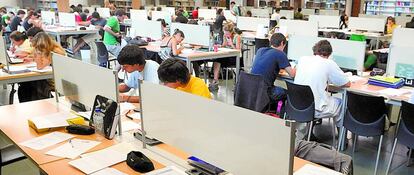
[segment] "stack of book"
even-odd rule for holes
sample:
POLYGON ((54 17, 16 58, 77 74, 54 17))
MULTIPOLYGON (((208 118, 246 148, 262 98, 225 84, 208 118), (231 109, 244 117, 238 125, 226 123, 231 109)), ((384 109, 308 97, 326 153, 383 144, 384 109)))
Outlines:
POLYGON ((385 87, 390 88, 394 88, 396 89, 402 87, 404 84, 404 80, 401 78, 388 77, 382 76, 373 76, 375 77, 370 77, 368 81, 368 84, 385 87))

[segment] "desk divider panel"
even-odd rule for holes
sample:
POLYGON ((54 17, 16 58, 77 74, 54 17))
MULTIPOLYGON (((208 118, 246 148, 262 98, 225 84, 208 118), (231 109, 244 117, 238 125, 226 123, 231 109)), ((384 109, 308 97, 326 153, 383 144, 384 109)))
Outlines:
POLYGON ((145 37, 150 37, 151 39, 158 40, 162 38, 162 34, 163 34, 161 26, 161 22, 159 21, 139 20, 137 21, 132 21, 130 32, 132 37, 138 36, 145 37))
POLYGON ((83 62, 79 60, 57 54, 53 54, 52 58, 53 62, 54 83, 55 83, 56 92, 65 96, 69 89, 72 93, 68 95, 70 95, 88 108, 93 106, 94 100, 96 95, 100 95, 108 98, 118 102, 118 81, 117 74, 115 71, 95 65, 83 62), (65 81, 77 86, 74 88, 67 87, 63 85, 65 81))
POLYGON ((396 24, 401 26, 402 27, 406 27, 406 23, 410 22, 412 20, 413 16, 395 16, 395 18, 396 24))
POLYGON ((199 9, 198 11, 198 15, 199 19, 201 17, 205 19, 206 20, 215 19, 216 17, 216 10, 212 9, 199 9))
POLYGON ((47 11, 41 11, 42 24, 43 23, 45 23, 49 25, 54 25, 52 24, 56 23, 56 17, 55 12, 47 11))
POLYGON ((339 10, 330 10, 320 9, 319 11, 319 15, 323 15, 334 16, 338 16, 339 18, 339 10))
POLYGON ((388 74, 386 75, 393 76, 402 77, 413 80, 414 78, 414 61, 413 57, 414 53, 414 47, 413 45, 409 46, 401 46, 391 45, 388 57, 386 73, 388 74))
POLYGON ((235 23, 237 22, 237 17, 232 14, 230 10, 224 10, 224 15, 228 21, 229 20, 230 20, 235 23))
POLYGON ((302 14, 305 15, 315 15, 315 9, 302 9, 302 14))
POLYGON ((175 7, 162 7, 162 11, 166 11, 172 16, 176 15, 175 14, 175 7))
POLYGON ((101 18, 109 18, 111 16, 110 13, 110 9, 108 8, 96 8, 96 10, 100 15, 101 18))
POLYGON ((281 27, 285 27, 287 30, 287 34, 290 35, 312 36, 317 37, 318 35, 318 23, 313 21, 295 20, 282 20, 278 21, 280 22, 279 26, 281 27))
POLYGON ((388 16, 384 15, 379 15, 365 14, 359 14, 358 17, 363 18, 372 18, 383 19, 387 19, 388 16))
POLYGON ((286 123, 286 121, 249 110, 208 99, 173 89, 160 85, 144 82, 141 87, 142 109, 143 122, 145 131, 148 135, 210 163, 234 174, 240 175, 267 174, 292 175, 294 137, 293 123, 286 123))
POLYGON ((393 45, 400 46, 408 46, 406 47, 414 46, 414 39, 413 41, 414 35, 414 29, 408 28, 395 28, 393 32, 391 44, 393 45))
POLYGON ((74 13, 70 13, 60 12, 58 13, 59 25, 66 27, 76 27, 75 13, 74 15, 74 13))
POLYGON ((205 46, 209 47, 210 45, 210 26, 194 25, 190 24, 172 23, 170 28, 172 36, 176 28, 177 29, 182 30, 185 36, 184 43, 205 46))
POLYGON ((339 28, 340 18, 339 16, 320 15, 319 15, 309 15, 309 21, 312 22, 317 22, 319 28, 339 28))
POLYGON ((133 24, 134 21, 139 21, 148 20, 147 13, 147 11, 146 10, 142 10, 130 9, 130 18, 133 24))
POLYGON ((288 44, 288 58, 294 60, 298 61, 301 57, 306 56, 312 56, 313 54, 312 48, 315 44, 321 40, 328 40, 332 46, 333 51, 331 57, 340 67, 359 71, 363 71, 363 66, 365 54, 365 42, 354 41, 335 39, 331 39, 318 37, 300 36, 290 36, 288 44))
POLYGON ((164 19, 166 23, 171 24, 172 22, 172 17, 168 11, 153 11, 151 12, 152 16, 152 20, 155 21, 158 19, 164 19))
POLYGON ((252 15, 254 17, 264 18, 268 18, 270 17, 269 13, 269 9, 251 9, 252 15))
POLYGON ((283 16, 287 18, 288 19, 292 19, 293 21, 294 17, 294 11, 292 10, 280 10, 280 14, 282 18, 283 16))
POLYGON ((378 18, 366 18, 354 17, 350 17, 349 20, 348 25, 348 29, 355 30, 365 30, 373 32, 384 32, 386 21, 386 19, 378 18))
POLYGON ((237 19, 237 27, 241 30, 252 31, 256 31, 258 27, 258 25, 263 25, 268 27, 270 22, 270 19, 268 18, 262 18, 248 17, 244 17, 238 16, 237 19))
MULTIPOLYGON (((4 65, 4 66, 8 65, 8 61, 6 55, 7 54, 6 47, 5 43, 4 36, 2 36, 3 32, 0 31, 0 63, 4 65)), ((1 69, 0 71, 2 71, 1 69)))

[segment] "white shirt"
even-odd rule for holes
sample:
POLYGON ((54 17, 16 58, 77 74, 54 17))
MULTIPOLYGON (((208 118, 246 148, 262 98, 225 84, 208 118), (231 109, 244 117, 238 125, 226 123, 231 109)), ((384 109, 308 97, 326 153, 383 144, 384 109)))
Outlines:
POLYGON ((130 88, 132 88, 137 89, 138 87, 139 80, 143 80, 147 82, 150 82, 155 84, 159 84, 158 74, 157 71, 159 67, 159 65, 157 62, 150 60, 146 60, 146 62, 143 72, 135 71, 130 74, 129 73, 128 80, 124 83, 130 88))
POLYGON ((279 13, 275 13, 271 15, 271 20, 276 20, 278 24, 281 16, 279 13))
POLYGON ((346 77, 344 73, 334 61, 330 59, 323 58, 319 56, 307 56, 301 58, 298 62, 296 69, 296 74, 294 82, 295 84, 306 85, 310 86, 312 90, 314 96, 315 104, 315 109, 318 111, 322 111, 323 107, 324 106, 328 105, 328 98, 326 90, 328 83, 333 84, 337 86, 342 86, 349 82, 348 78, 346 77))

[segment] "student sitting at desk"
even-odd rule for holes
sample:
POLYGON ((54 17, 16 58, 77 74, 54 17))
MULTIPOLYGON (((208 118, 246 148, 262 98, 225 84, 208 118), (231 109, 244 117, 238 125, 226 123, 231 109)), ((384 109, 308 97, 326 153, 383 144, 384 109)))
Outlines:
POLYGON ((296 12, 294 14, 294 19, 304 20, 303 19, 303 14, 301 13, 302 9, 300 8, 298 8, 296 12))
POLYGON ((386 32, 386 34, 392 34, 394 29, 398 27, 398 26, 395 21, 395 18, 391 16, 390 16, 388 17, 387 17, 386 32))
MULTIPOLYGON (((127 80, 119 85, 119 90, 122 94, 131 90, 131 88, 136 89, 138 88, 138 84, 140 79, 152 83, 159 84, 159 81, 157 71, 160 65, 154 61, 145 59, 143 51, 136 45, 127 45, 121 50, 117 59, 119 63, 125 71, 129 73, 129 76, 127 80)), ((120 101, 125 102, 138 103, 139 101, 139 96, 120 95, 120 101)))
POLYGON ((20 27, 21 25, 22 19, 23 19, 26 13, 25 11, 21 10, 20 9, 17 13, 17 15, 13 17, 9 26, 10 27, 10 31, 12 31, 12 32, 17 30, 19 25, 20 27))
POLYGON ((202 79, 192 76, 191 76, 189 71, 185 64, 181 59, 171 58, 164 61, 160 66, 158 70, 158 76, 161 83, 166 86, 189 93, 207 98, 211 99, 212 98, 207 86, 202 79))
POLYGON ((281 18, 280 12, 280 8, 276 8, 275 13, 271 15, 271 20, 273 20, 277 21, 277 24, 279 24, 280 16, 281 18))
POLYGON ((23 22, 23 26, 26 32, 29 28, 30 28, 34 26, 41 26, 40 23, 40 19, 39 21, 40 14, 36 13, 38 12, 33 11, 29 11, 26 17, 23 22))
POLYGON ((162 39, 163 39, 170 36, 170 30, 169 25, 168 27, 165 21, 165 20, 160 18, 161 19, 158 19, 156 20, 161 22, 161 26, 163 34, 162 35, 162 39))
POLYGON ((280 33, 276 33, 271 36, 270 43, 271 47, 265 47, 261 48, 257 51, 256 56, 252 68, 251 73, 260 75, 263 77, 268 90, 268 95, 273 102, 286 99, 286 94, 285 89, 273 85, 276 79, 279 74, 280 69, 286 70, 290 77, 295 77, 295 69, 291 67, 291 66, 286 55, 283 51, 286 45, 286 39, 284 35, 280 33))
MULTIPOLYGON (((322 118, 333 117, 337 123, 335 127, 342 127, 342 120, 339 115, 341 111, 341 99, 327 95, 326 91, 328 84, 328 82, 341 87, 348 87, 352 84, 350 82, 343 72, 339 67, 333 60, 329 58, 332 53, 332 47, 328 40, 321 40, 313 46, 313 50, 314 56, 302 57, 299 61, 296 67, 297 70, 295 78, 294 83, 302 85, 309 85, 313 93, 315 101, 315 118, 322 118)), ((297 138, 302 139, 305 135, 306 131, 305 127, 300 123, 298 126, 297 138)))
POLYGON ((414 28, 414 16, 409 23, 408 21, 406 24, 406 28, 414 28))
POLYGON ((159 55, 162 60, 165 60, 172 57, 179 55, 182 49, 184 49, 184 47, 177 48, 177 45, 181 44, 185 37, 184 33, 181 30, 177 29, 174 32, 173 36, 167 37, 164 38, 161 43, 159 55))
POLYGON ((188 19, 184 16, 182 11, 177 11, 176 14, 175 22, 180 23, 188 24, 186 23, 188 23, 188 19))
POLYGON ((12 42, 12 46, 10 49, 10 50, 16 57, 20 58, 24 58, 32 54, 33 50, 33 49, 30 42, 25 34, 17 31, 15 31, 10 34, 10 38, 12 42))
POLYGON ((120 31, 120 22, 124 22, 123 21, 126 17, 124 10, 116 10, 115 12, 115 16, 113 16, 107 19, 107 23, 104 27, 104 37, 103 41, 108 51, 116 57, 118 57, 118 55, 121 49, 122 49, 120 43, 121 36, 120 31))
MULTIPOLYGON (((228 23, 223 27, 224 35, 223 39, 224 38, 223 42, 221 46, 224 47, 241 50, 242 41, 241 36, 242 32, 236 28, 235 27, 233 23, 228 23)), ((222 58, 218 59, 214 60, 213 68, 214 78, 212 82, 210 83, 209 88, 210 91, 217 91, 219 88, 218 84, 219 82, 219 75, 222 63, 224 66, 233 65, 235 64, 235 58, 222 58)), ((242 64, 242 59, 241 62, 242 64)))
POLYGON ((31 41, 35 35, 41 32, 44 32, 43 29, 42 29, 39 27, 32 27, 26 31, 26 36, 28 37, 29 41, 31 41))
POLYGON ((55 41, 47 34, 45 32, 41 32, 37 34, 36 34, 31 41, 32 47, 34 48, 33 57, 34 61, 37 65, 37 69, 42 69, 46 67, 46 66, 50 66, 52 61, 52 53, 56 53, 62 55, 66 55, 66 53, 64 49, 55 41))

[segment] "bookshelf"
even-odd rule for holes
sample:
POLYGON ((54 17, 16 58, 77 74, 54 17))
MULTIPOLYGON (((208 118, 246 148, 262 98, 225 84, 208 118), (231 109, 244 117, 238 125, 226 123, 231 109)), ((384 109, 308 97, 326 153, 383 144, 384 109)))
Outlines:
POLYGON ((365 2, 366 8, 366 14, 377 15, 398 16, 402 16, 414 13, 414 0, 369 0, 365 2))
POLYGON ((53 11, 58 11, 58 5, 57 0, 38 0, 37 3, 37 8, 39 9, 53 11))
POLYGON ((122 9, 127 13, 131 12, 130 11, 131 8, 132 10, 132 0, 111 0, 109 1, 115 5, 117 9, 122 9))
POLYGON ((346 0, 306 0, 305 2, 305 6, 306 8, 321 9, 341 10, 345 10, 346 0))

